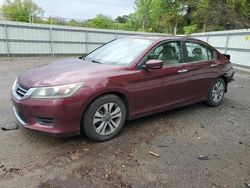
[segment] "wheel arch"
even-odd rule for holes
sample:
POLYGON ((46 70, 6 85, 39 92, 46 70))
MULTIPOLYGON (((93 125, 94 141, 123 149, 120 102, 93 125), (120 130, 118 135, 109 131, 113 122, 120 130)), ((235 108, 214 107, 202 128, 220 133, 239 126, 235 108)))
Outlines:
POLYGON ((228 84, 228 78, 224 75, 222 75, 217 78, 222 78, 224 81, 226 86, 225 90, 225 94, 227 92, 228 84))

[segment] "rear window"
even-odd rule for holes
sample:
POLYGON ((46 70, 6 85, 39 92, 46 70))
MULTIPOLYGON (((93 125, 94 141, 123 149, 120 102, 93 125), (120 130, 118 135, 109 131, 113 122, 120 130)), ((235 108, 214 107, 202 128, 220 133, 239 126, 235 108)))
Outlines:
POLYGON ((212 50, 207 46, 205 46, 195 42, 185 42, 187 51, 187 62, 207 61, 214 59, 214 51, 212 50))

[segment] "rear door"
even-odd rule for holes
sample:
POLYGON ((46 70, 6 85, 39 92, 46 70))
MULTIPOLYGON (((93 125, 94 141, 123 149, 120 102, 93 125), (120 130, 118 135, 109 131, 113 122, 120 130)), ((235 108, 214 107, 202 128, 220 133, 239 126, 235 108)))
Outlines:
POLYGON ((194 101, 205 100, 207 96, 208 92, 212 85, 214 80, 218 75, 217 71, 215 69, 218 65, 218 63, 216 59, 216 52, 208 46, 203 43, 202 43, 195 41, 189 40, 191 41, 184 41, 184 56, 185 68, 188 72, 187 73, 187 77, 188 81, 190 84, 189 88, 186 93, 190 98, 190 99, 194 101))

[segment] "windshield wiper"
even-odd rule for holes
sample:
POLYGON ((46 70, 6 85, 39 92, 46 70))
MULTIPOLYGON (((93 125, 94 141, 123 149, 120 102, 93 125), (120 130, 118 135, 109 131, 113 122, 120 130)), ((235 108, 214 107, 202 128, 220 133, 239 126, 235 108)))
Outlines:
POLYGON ((102 64, 101 62, 95 60, 91 60, 91 62, 95 63, 102 64))

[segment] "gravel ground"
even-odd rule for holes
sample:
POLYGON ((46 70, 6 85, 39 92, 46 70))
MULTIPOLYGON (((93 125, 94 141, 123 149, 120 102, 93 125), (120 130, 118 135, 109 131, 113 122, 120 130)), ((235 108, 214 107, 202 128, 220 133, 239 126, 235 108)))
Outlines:
MULTIPOLYGON (((208 107, 201 103, 162 113, 137 120, 127 122, 122 134, 112 140, 101 143, 92 142, 83 137, 61 139, 43 135, 21 128, 9 131, 0 130, 0 187, 70 187, 149 187, 198 188, 202 187, 227 188, 235 188, 246 187, 250 180, 250 74, 240 72, 235 75, 236 80, 229 85, 229 90, 222 105, 215 108, 208 107), (149 155, 150 150, 160 156, 149 155)), ((67 57, 40 57, 36 58, 0 58, 0 127, 17 125, 13 114, 9 94, 11 86, 16 76, 27 69, 67 57)))

